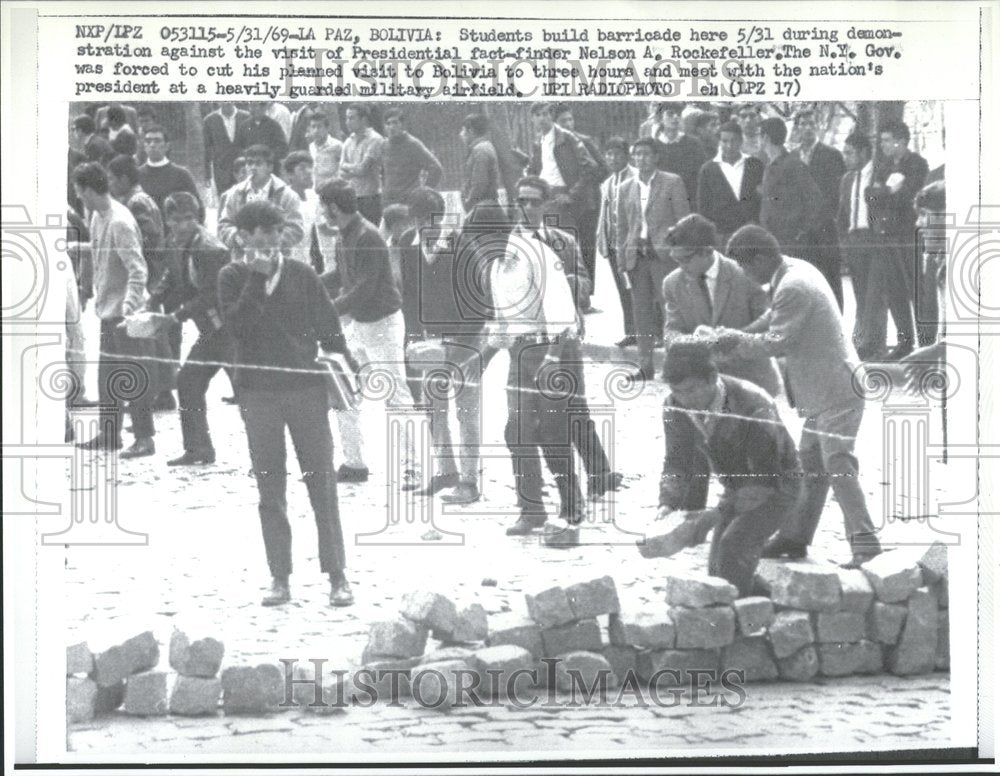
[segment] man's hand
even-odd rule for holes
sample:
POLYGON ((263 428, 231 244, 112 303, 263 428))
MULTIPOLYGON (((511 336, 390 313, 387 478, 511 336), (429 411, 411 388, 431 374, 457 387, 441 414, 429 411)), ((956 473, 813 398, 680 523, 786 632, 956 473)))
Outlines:
POLYGON ((273 263, 270 258, 256 255, 249 259, 247 263, 251 273, 258 274, 268 277, 272 276, 273 268, 273 263))
POLYGON ((724 328, 717 329, 714 346, 720 353, 727 354, 735 350, 741 343, 744 339, 744 335, 740 332, 735 330, 724 328))

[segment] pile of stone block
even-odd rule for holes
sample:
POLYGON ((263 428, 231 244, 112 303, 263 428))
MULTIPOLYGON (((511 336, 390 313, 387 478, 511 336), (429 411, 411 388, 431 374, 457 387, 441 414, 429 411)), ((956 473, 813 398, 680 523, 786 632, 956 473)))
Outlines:
MULTIPOLYGON (((88 721, 96 715, 110 712, 122 706, 127 694, 127 684, 136 676, 142 676, 159 663, 159 646, 152 632, 147 631, 114 646, 95 656, 84 642, 67 647, 67 683, 66 690, 67 720, 71 723, 88 721)), ((134 681, 141 686, 145 680, 141 678, 134 681)))

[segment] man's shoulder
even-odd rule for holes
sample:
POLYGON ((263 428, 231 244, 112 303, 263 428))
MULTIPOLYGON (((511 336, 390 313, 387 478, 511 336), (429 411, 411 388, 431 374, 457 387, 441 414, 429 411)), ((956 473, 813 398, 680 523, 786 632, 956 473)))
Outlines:
POLYGON ((776 406, 772 397, 765 392, 763 388, 747 380, 727 375, 719 374, 725 388, 728 402, 733 409, 737 410, 736 414, 750 414, 761 411, 777 413, 776 406))
POLYGON ((686 283, 685 273, 680 267, 676 267, 663 279, 663 290, 672 292, 680 290, 686 283))
POLYGON ((683 182, 683 180, 680 175, 662 170, 657 170, 654 175, 651 181, 653 185, 665 187, 673 187, 683 182))

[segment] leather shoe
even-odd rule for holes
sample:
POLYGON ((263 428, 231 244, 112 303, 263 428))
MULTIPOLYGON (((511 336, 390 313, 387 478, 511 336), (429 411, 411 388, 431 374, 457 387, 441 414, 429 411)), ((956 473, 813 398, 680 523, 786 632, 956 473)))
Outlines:
POLYGON ((109 438, 101 434, 99 434, 88 441, 79 443, 76 445, 79 449, 90 450, 101 450, 105 451, 120 450, 123 445, 121 438, 109 438))
POLYGON ((338 482, 345 483, 357 483, 366 482, 369 477, 369 470, 365 467, 356 468, 342 464, 337 471, 337 476, 338 482))
POLYGON ((336 579, 331 579, 331 588, 329 600, 330 605, 336 607, 345 607, 353 605, 354 601, 354 597, 349 583, 345 577, 342 576, 336 579))
POLYGON ((507 528, 505 533, 509 536, 520 536, 529 535, 539 528, 545 525, 545 516, 542 514, 535 514, 522 512, 515 524, 507 528))
POLYGON ((773 559, 786 558, 792 560, 797 560, 806 557, 807 553, 807 549, 806 545, 788 540, 779 536, 775 536, 766 544, 760 558, 773 559))
POLYGON ((446 503, 457 504, 470 504, 479 501, 480 497, 480 493, 478 488, 474 483, 466 482, 460 482, 453 492, 442 495, 442 501, 446 503))
POLYGON ((459 485, 459 477, 457 473, 439 474, 432 476, 430 483, 425 487, 418 491, 416 495, 425 496, 432 496, 442 490, 449 488, 453 488, 459 485))
POLYGON ((546 522, 543 528, 543 542, 545 546, 555 548, 568 548, 580 545, 579 532, 579 528, 576 524, 557 522, 546 522))
POLYGON ((288 582, 273 578, 271 588, 268 594, 262 599, 261 604, 266 607, 278 606, 286 603, 291 600, 290 589, 288 582))
POLYGON ((843 569, 857 569, 882 553, 882 549, 878 539, 871 534, 864 534, 851 537, 852 559, 848 562, 840 565, 843 569))
POLYGON ((637 339, 635 335, 627 335, 622 339, 615 343, 617 347, 623 349, 637 344, 637 339))
POLYGON ((210 448, 205 449, 193 450, 186 451, 179 457, 167 461, 167 466, 181 466, 201 464, 211 464, 215 462, 215 451, 210 448))
POLYGON ((128 459, 151 456, 155 454, 155 446, 152 437, 137 437, 133 444, 119 455, 120 459, 128 459))

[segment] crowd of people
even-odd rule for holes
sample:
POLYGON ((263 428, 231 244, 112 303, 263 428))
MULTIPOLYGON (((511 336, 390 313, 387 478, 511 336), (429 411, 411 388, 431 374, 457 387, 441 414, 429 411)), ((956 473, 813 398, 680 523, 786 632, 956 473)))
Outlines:
MULTIPOLYGON (((581 344, 600 259, 608 261, 626 325, 620 348, 637 347, 636 383, 656 379, 657 349, 664 348, 664 456, 658 518, 684 513, 687 541, 702 542, 713 531, 709 568, 748 594, 759 557, 805 557, 832 486, 841 510, 855 568, 881 552, 861 486, 854 446, 865 405, 854 386, 861 360, 901 359, 935 341, 943 255, 916 230, 944 211, 944 177, 910 149, 907 125, 894 120, 877 128, 878 155, 869 136, 854 130, 840 151, 820 141, 819 114, 807 108, 790 119, 798 147, 788 149, 789 121, 749 103, 711 111, 669 102, 655 104, 633 138, 611 137, 602 144, 578 131, 571 106, 537 102, 529 108, 534 135, 519 182, 505 193, 498 152, 485 114, 470 113, 456 134, 467 150, 458 195, 463 213, 447 214, 440 161, 407 127, 405 110, 391 109, 381 116, 382 136, 369 104, 351 104, 344 113, 348 136, 338 139, 339 117, 329 104, 306 104, 293 113, 279 103, 223 104, 204 118, 205 172, 218 202, 215 230, 207 227, 205 200, 189 170, 169 160, 171 137, 149 106, 108 105, 72 120, 69 203, 78 238, 71 249, 77 281, 67 305, 92 308, 100 320, 100 433, 78 444, 128 459, 155 455, 153 411, 179 409, 183 451, 169 466, 205 465, 215 461, 205 396, 217 371, 226 371, 245 423, 272 586, 264 605, 290 601, 291 543, 286 507, 287 428, 305 481, 317 524, 321 570, 331 576, 331 605, 352 604, 336 484, 369 479, 358 403, 331 399, 330 374, 317 356, 336 353, 362 381, 376 371, 389 385, 385 404, 395 411, 429 413, 434 471, 424 473, 408 423, 391 478, 400 489, 462 505, 480 500, 481 383, 495 354, 509 350, 507 441, 519 514, 508 535, 541 533, 547 547, 576 547, 586 512, 584 492, 595 501, 621 485, 589 412, 581 344), (774 402, 783 394, 806 420, 797 446, 784 426, 774 402), (842 262, 846 263, 857 303, 852 336, 843 335, 842 262), (543 463, 557 486, 558 517, 546 514, 543 463), (181 326, 191 320, 198 338, 181 360, 181 326), (719 505, 706 508, 712 477, 724 485, 719 505), (339 466, 334 465, 331 400, 340 432, 339 466), (123 413, 128 409, 135 441, 123 450, 123 413), (891 313, 898 341, 887 348, 887 317, 891 313), (130 392, 121 390, 121 369, 131 370, 130 392)), ((72 330, 70 364, 81 368, 82 335, 72 330)))

